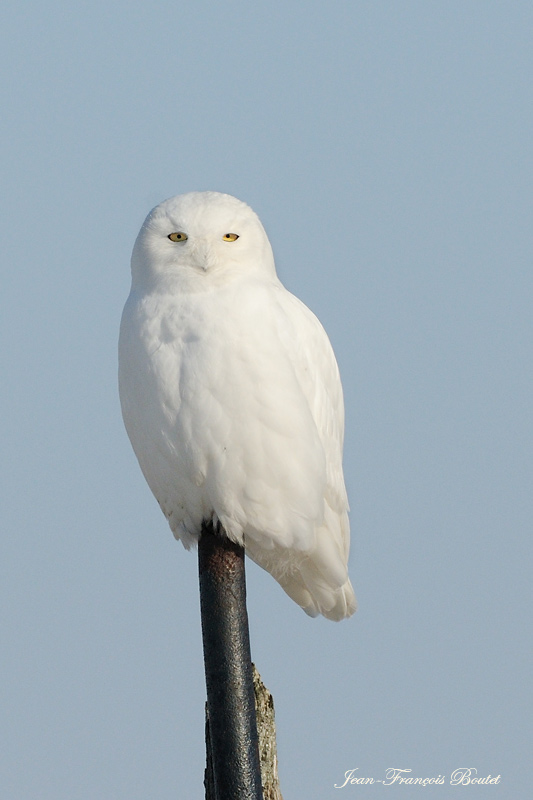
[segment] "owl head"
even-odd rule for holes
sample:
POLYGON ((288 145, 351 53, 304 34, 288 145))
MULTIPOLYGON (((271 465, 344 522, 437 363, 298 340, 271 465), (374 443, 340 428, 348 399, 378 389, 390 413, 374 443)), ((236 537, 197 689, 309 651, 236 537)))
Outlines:
POLYGON ((236 198, 226 194, 208 191, 184 194, 166 200, 153 209, 147 217, 136 240, 132 256, 132 276, 134 288, 199 291, 234 280, 263 277, 268 280, 276 277, 274 259, 268 238, 258 217, 250 207, 236 198))

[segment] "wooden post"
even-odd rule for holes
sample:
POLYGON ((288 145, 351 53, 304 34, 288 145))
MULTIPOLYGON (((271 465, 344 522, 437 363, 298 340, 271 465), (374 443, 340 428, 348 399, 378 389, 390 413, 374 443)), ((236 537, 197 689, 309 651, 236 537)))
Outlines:
POLYGON ((199 545, 199 574, 202 628, 209 725, 209 747, 212 759, 212 786, 216 793, 216 800, 262 800, 262 793, 254 693, 247 613, 243 548, 229 540, 220 525, 216 527, 211 522, 203 524, 199 545))

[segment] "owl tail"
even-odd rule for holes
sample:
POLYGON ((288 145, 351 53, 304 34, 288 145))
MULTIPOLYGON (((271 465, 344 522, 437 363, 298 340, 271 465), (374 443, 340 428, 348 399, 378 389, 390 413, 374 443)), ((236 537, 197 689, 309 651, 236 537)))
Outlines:
POLYGON ((286 593, 311 616, 322 615, 331 620, 338 621, 352 615, 357 610, 357 603, 351 583, 348 577, 346 563, 348 549, 342 546, 342 552, 336 537, 332 537, 331 531, 321 527, 317 532, 315 547, 310 554, 297 558, 286 570, 269 569, 286 593))
POLYGON ((286 592, 308 615, 315 617, 321 614, 331 620, 338 621, 352 615, 357 610, 357 601, 347 571, 347 564, 349 545, 347 514, 335 514, 328 508, 325 524, 316 529, 313 547, 309 552, 287 548, 277 547, 267 550, 258 547, 255 541, 250 538, 246 544, 246 552, 253 560, 272 575, 286 592))
POLYGON ((312 563, 300 566, 300 574, 287 575, 277 579, 284 590, 309 616, 315 617, 321 614, 328 619, 338 621, 351 616, 357 610, 357 601, 349 578, 342 586, 333 587, 327 583, 312 563))

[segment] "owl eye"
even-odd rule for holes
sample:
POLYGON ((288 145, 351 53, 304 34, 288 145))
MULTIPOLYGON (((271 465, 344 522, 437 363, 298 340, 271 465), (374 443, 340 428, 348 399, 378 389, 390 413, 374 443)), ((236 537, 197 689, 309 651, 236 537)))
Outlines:
POLYGON ((225 241, 232 242, 236 241, 239 237, 240 236, 234 233, 226 233, 223 237, 224 242, 225 241))
POLYGON ((176 242, 183 242, 187 240, 188 238, 187 234, 183 232, 176 232, 169 234, 168 237, 171 241, 176 242))

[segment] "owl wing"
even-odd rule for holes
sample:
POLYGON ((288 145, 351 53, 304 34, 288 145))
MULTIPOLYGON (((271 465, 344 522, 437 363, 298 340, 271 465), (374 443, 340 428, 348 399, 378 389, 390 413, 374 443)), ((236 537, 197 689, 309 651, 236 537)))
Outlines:
POLYGON ((321 323, 313 313, 303 302, 283 288, 277 297, 280 312, 278 322, 280 337, 293 366, 298 382, 310 408, 326 456, 326 499, 332 508, 339 513, 349 510, 342 468, 342 453, 344 433, 344 408, 342 388, 338 367, 330 341, 321 323))
POLYGON ((324 490, 324 518, 316 528, 314 546, 303 560, 299 560, 294 569, 276 569, 275 558, 267 567, 288 594, 313 617, 320 613, 329 618, 337 620, 351 615, 356 610, 356 600, 347 572, 349 545, 348 503, 342 468, 342 452, 344 432, 344 409, 342 389, 337 363, 328 336, 316 316, 297 298, 281 286, 276 294, 278 335, 293 367, 297 381, 308 404, 323 448, 326 462, 326 480, 324 490))

